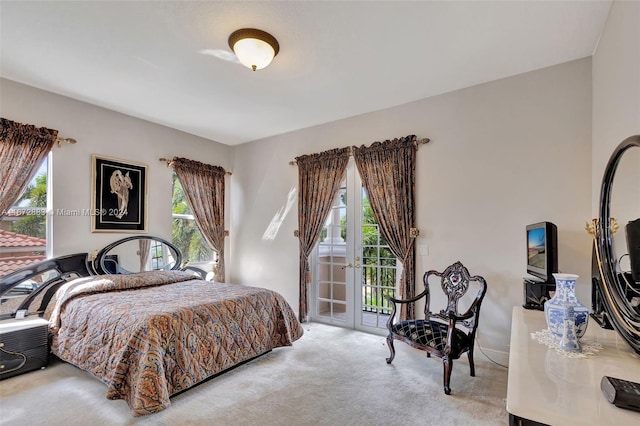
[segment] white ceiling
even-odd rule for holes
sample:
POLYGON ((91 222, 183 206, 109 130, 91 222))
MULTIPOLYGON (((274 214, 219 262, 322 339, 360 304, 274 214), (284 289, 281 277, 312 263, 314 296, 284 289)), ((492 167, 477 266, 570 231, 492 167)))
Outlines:
POLYGON ((404 103, 591 55, 594 51, 608 15, 612 1, 266 1, 257 2, 235 1, 0 1, 0 76, 230 145, 235 145, 404 103), (280 52, 268 68, 254 72, 228 60, 200 52, 206 49, 229 54, 228 34, 242 27, 254 27, 270 32, 280 42, 280 52))

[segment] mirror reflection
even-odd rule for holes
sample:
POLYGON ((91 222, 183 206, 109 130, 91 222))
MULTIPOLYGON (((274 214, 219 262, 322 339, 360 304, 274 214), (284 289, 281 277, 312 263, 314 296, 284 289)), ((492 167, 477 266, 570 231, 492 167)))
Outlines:
POLYGON ((119 241, 107 247, 99 253, 96 259, 98 273, 117 274, 125 274, 149 271, 178 269, 180 266, 181 257, 176 248, 169 243, 161 239, 152 237, 130 237, 119 241))
POLYGON ((630 281, 631 266, 626 228, 628 223, 640 218, 640 149, 629 149, 622 156, 617 167, 611 190, 611 217, 615 218, 619 226, 618 232, 612 236, 613 252, 618 263, 617 273, 621 273, 621 283, 627 287, 625 292, 628 298, 632 300, 632 304, 636 306, 640 303, 640 293, 630 281), (634 296, 639 299, 633 300, 634 296))

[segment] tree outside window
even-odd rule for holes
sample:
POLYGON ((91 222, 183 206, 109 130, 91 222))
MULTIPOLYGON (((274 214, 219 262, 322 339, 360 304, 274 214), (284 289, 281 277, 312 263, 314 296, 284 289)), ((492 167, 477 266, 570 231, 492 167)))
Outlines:
POLYGON ((26 235, 42 239, 46 239, 46 218, 47 196, 47 175, 46 169, 35 177, 14 206, 12 210, 16 212, 24 212, 28 214, 19 216, 19 218, 10 225, 9 230, 15 233, 26 235), (30 214, 36 212, 38 214, 30 214))

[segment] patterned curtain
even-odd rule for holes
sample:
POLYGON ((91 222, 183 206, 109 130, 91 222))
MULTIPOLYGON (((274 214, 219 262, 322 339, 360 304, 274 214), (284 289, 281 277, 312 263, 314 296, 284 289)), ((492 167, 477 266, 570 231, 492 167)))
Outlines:
POLYGON ((4 118, 0 118, 0 160, 2 164, 0 168, 0 212, 5 212, 14 204, 31 180, 42 162, 51 150, 56 140, 58 131, 46 128, 37 128, 31 125, 20 124, 4 118))
POLYGON ((326 151, 322 153, 296 157, 299 173, 298 189, 299 193, 298 206, 298 230, 300 253, 300 298, 299 317, 302 322, 307 321, 308 309, 308 287, 311 280, 310 274, 309 255, 320 237, 325 222, 344 177, 349 159, 349 148, 343 148, 326 151))
POLYGON ((225 230, 224 212, 225 208, 225 171, 222 167, 214 166, 183 158, 175 157, 172 161, 173 168, 182 186, 186 199, 195 219, 195 221, 208 244, 218 253, 218 266, 215 272, 215 280, 219 282, 225 282, 224 248, 225 230))
MULTIPOLYGON (((402 261, 403 269, 400 282, 400 298, 405 299, 413 297, 415 290, 415 235, 412 231, 415 225, 414 189, 415 183, 415 163, 417 147, 415 135, 393 140, 394 141, 377 142, 368 147, 353 147, 353 154, 359 172, 368 194, 372 210, 382 235, 386 240, 391 250, 402 261)), ((411 304, 402 304, 400 319, 415 318, 415 305, 411 304)))
POLYGON ((151 240, 147 239, 140 239, 139 242, 139 251, 138 251, 140 259, 140 272, 145 272, 148 263, 149 257, 150 252, 151 240))

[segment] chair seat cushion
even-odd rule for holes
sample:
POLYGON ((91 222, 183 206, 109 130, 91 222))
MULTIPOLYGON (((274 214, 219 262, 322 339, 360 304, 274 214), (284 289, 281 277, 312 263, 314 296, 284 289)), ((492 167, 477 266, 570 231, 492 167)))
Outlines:
MULTIPOLYGON (((407 338, 413 342, 425 347, 431 347, 441 352, 445 350, 448 328, 448 324, 436 321, 417 320, 407 320, 391 325, 391 331, 396 334, 407 338)), ((456 328, 454 337, 452 350, 449 356, 456 358, 469 349, 469 338, 467 334, 456 328)))

